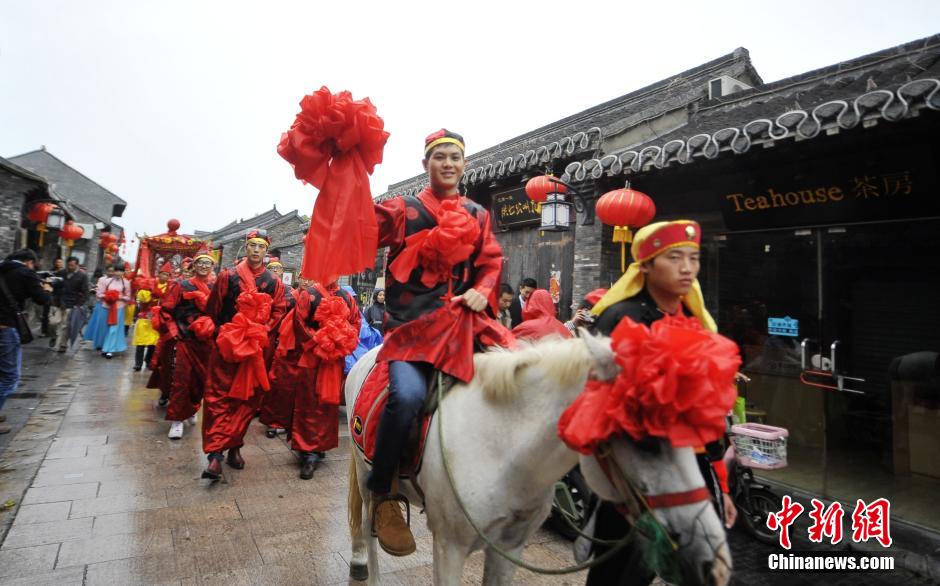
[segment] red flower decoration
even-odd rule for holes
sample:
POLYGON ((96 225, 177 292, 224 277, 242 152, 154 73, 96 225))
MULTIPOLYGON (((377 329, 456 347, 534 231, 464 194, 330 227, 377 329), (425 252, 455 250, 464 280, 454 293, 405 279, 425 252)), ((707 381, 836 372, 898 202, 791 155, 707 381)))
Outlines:
POLYGON ((267 294, 257 292, 242 292, 236 302, 237 312, 231 321, 220 327, 216 343, 223 360, 240 364, 230 389, 230 396, 242 400, 248 400, 259 386, 266 391, 271 390, 264 359, 264 350, 269 344, 268 329, 266 324, 270 316, 272 300, 267 294))
POLYGON ((315 344, 314 352, 318 358, 324 361, 336 360, 341 359, 350 354, 356 349, 359 339, 359 332, 349 321, 350 309, 345 300, 337 296, 323 297, 314 315, 314 320, 320 325, 312 337, 315 344))
POLYGON ((210 339, 215 332, 216 328, 215 324, 209 316, 203 315, 193 320, 189 325, 189 330, 194 334, 197 339, 205 341, 210 339))
POLYGON ((420 281, 428 288, 448 279, 454 266, 467 260, 473 252, 475 243, 480 235, 480 223, 461 204, 458 198, 441 201, 436 227, 415 233, 405 239, 407 244, 389 268, 397 282, 407 282, 412 271, 419 265, 424 269, 420 281))
POLYGON ((741 363, 736 343, 722 336, 704 329, 696 318, 666 317, 649 328, 625 318, 612 333, 611 344, 621 373, 611 382, 590 380, 584 391, 563 414, 558 424, 559 435, 568 446, 584 454, 594 453, 597 446, 617 434, 625 432, 636 440, 646 437, 667 438, 675 447, 700 446, 720 438, 725 430, 725 416, 732 407, 737 395, 734 385, 734 377, 741 363))
POLYGON ((288 132, 283 135, 277 149, 279 154, 294 167, 295 176, 319 189, 307 237, 301 272, 302 276, 329 283, 341 274, 353 274, 373 265, 377 241, 377 225, 374 214, 368 176, 381 161, 389 133, 384 130, 384 122, 369 99, 354 100, 347 90, 333 95, 328 88, 324 87, 304 97, 300 103, 301 110, 288 132))
POLYGON ((107 323, 109 326, 118 324, 118 310, 117 303, 120 299, 120 294, 117 290, 109 289, 104 294, 103 299, 108 307, 108 314, 107 323))

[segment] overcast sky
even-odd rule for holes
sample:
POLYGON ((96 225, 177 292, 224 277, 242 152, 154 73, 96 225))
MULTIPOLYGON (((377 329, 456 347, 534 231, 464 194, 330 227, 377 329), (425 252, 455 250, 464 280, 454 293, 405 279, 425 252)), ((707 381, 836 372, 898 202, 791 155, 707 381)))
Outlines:
POLYGON ((419 174, 423 136, 445 125, 467 138, 469 154, 744 47, 766 83, 940 32, 940 2, 926 0, 645 2, 538 1, 460 2, 303 2, 28 0, 0 0, 0 156, 9 157, 44 146, 52 153, 129 202, 123 218, 116 219, 130 234, 163 231, 167 217, 179 217, 184 231, 215 228, 271 208, 310 214, 316 190, 297 181, 274 147, 293 120, 301 97, 323 85, 373 99, 392 136, 372 180, 373 194, 383 193, 388 185, 419 174))

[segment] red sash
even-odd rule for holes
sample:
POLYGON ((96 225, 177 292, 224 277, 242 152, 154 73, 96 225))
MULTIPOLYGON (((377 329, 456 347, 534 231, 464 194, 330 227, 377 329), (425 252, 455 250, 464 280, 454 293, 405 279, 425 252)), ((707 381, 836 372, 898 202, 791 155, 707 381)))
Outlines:
POLYGON ((269 318, 273 301, 270 295, 258 292, 255 280, 256 276, 247 264, 246 260, 235 267, 241 282, 241 292, 236 302, 237 312, 231 322, 221 325, 216 341, 220 354, 226 361, 240 363, 230 390, 230 396, 242 400, 250 399, 259 385, 265 392, 271 389, 264 362, 264 350, 269 344, 268 330, 266 324, 269 318))

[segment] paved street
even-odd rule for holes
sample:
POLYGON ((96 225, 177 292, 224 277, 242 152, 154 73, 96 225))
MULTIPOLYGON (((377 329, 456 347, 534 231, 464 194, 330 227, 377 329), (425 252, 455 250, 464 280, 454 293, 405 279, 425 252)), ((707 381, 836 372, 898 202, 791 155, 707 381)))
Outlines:
MULTIPOLYGON (((17 510, 0 513, 2 520, 16 514, 0 550, 0 584, 266 584, 347 584, 350 548, 346 523, 346 483, 349 439, 344 437, 310 482, 298 479, 295 458, 282 439, 266 439, 261 424, 253 424, 243 453, 248 465, 242 472, 227 468, 225 481, 212 486, 199 478, 205 463, 197 430, 188 427, 182 441, 167 440, 162 411, 155 406, 157 391, 144 389, 146 375, 132 373, 130 357, 107 361, 89 350, 80 350, 45 393, 33 420, 15 436, 1 457, 0 496, 22 501, 17 510)), ((430 584, 431 538, 419 515, 416 522, 417 553, 402 559, 382 555, 383 584, 430 584)), ((567 542, 543 530, 526 552, 527 560, 558 568, 572 561, 567 542)), ((543 579, 521 571, 516 578, 520 584, 581 584, 583 577, 543 579)), ((480 583, 483 556, 476 554, 467 564, 465 582, 480 583)))
MULTIPOLYGON (((31 584, 343 584, 348 583, 349 541, 346 526, 346 483, 348 438, 344 437, 310 482, 298 479, 295 459, 282 439, 266 439, 261 424, 253 424, 244 453, 248 464, 243 472, 225 468, 225 481, 211 486, 198 478, 204 465, 197 429, 188 428, 182 441, 168 441, 162 411, 155 406, 157 391, 144 389, 146 375, 131 373, 129 357, 108 361, 83 348, 65 363, 66 357, 40 362, 29 371, 34 378, 24 381, 24 396, 10 402, 33 415, 0 454, 0 498, 16 500, 18 507, 0 514, 0 522, 11 525, 0 550, 0 584, 31 584)), ((818 574, 784 577, 765 572, 766 556, 776 549, 758 545, 740 533, 731 534, 736 567, 735 584, 807 584, 908 583, 910 574, 825 576, 818 574)), ((382 554, 383 584, 430 584, 431 538, 419 515, 416 525, 418 553, 398 560, 382 554)), ((559 567, 572 563, 569 543, 542 529, 526 552, 527 559, 544 566, 559 567)), ((584 575, 551 578, 519 571, 516 584, 582 584, 584 575)), ((469 560, 463 582, 480 584, 483 557, 478 553, 469 560)))

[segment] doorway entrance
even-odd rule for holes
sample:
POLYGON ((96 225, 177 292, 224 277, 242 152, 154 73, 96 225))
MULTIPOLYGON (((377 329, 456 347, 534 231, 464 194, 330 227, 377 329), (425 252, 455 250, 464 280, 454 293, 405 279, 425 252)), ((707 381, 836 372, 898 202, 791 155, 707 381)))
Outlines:
POLYGON ((940 486, 940 464, 935 455, 940 449, 940 303, 940 260, 932 243, 940 232, 940 220, 926 220, 726 234, 718 238, 719 322, 722 332, 739 343, 744 361, 743 371, 753 378, 746 398, 752 418, 790 429, 789 468, 768 474, 772 479, 854 506, 855 499, 890 498, 896 517, 940 530, 940 517, 931 500, 940 486))

